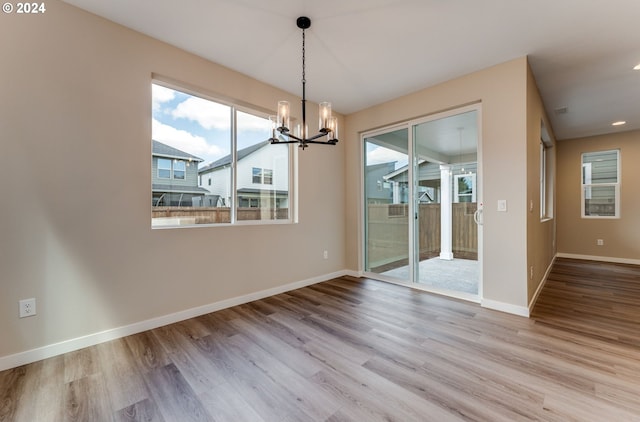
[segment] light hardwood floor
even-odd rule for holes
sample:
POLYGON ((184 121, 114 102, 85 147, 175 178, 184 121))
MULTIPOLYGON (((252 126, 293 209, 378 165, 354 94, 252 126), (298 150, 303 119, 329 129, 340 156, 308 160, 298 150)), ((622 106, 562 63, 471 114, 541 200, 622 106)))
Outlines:
POLYGON ((640 421, 640 267, 558 259, 530 320, 490 310, 474 305, 372 280, 341 278, 9 370, 0 373, 0 421, 308 421, 640 421))

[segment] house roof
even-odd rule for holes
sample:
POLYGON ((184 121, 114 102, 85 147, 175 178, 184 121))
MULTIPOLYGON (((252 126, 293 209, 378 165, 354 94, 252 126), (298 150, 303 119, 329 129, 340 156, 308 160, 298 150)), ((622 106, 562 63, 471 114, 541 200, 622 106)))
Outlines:
MULTIPOLYGON (((230 154, 199 169, 198 172, 200 174, 208 172, 231 164, 232 155, 230 154)), ((237 160, 239 161, 262 148, 270 144, 270 140, 265 140, 265 141, 255 144, 240 150, 237 153, 237 160)))
POLYGON ((157 156, 172 158, 182 159, 192 161, 200 162, 205 161, 198 157, 188 153, 155 140, 152 140, 152 155, 157 156))
POLYGON ((250 188, 237 189, 239 194, 254 195, 271 195, 275 194, 276 196, 285 197, 289 197, 289 192, 285 190, 270 190, 250 188))
POLYGON ((210 192, 206 189, 200 187, 190 186, 180 186, 165 184, 152 184, 152 192, 182 193, 203 194, 209 194, 210 192))
POLYGON ((374 171, 387 168, 394 169, 396 161, 390 161, 392 162, 387 162, 369 165, 366 166, 367 171, 374 171))

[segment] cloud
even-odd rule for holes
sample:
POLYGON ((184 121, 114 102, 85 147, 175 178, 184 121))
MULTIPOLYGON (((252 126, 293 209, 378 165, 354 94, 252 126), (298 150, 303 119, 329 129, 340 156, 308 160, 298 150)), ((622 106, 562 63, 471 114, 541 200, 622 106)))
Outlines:
POLYGON ((162 103, 169 102, 175 98, 175 91, 171 89, 158 85, 152 83, 152 102, 153 110, 155 111, 160 109, 162 103))
POLYGON ((270 136, 270 123, 268 119, 239 111, 237 114, 238 124, 238 131, 241 132, 246 131, 259 132, 263 132, 266 137, 270 136))
POLYGON ((203 159, 207 162, 220 158, 228 153, 224 151, 219 147, 215 145, 208 144, 205 138, 193 134, 187 131, 174 128, 155 119, 152 120, 152 135, 153 139, 188 153, 199 157, 203 159))
POLYGON ((213 129, 230 130, 230 107, 197 97, 190 97, 179 104, 170 114, 175 118, 184 118, 198 123, 204 128, 208 130, 213 129))

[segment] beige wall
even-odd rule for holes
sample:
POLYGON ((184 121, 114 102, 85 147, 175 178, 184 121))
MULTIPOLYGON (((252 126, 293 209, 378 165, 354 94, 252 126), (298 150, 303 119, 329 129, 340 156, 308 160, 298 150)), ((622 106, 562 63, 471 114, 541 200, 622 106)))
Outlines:
POLYGON ((631 131, 622 133, 559 141, 557 157, 558 161, 558 253, 598 259, 626 261, 640 264, 640 189, 638 184, 640 173, 639 169, 640 157, 640 131, 631 131), (581 153, 620 148, 621 154, 620 158, 621 172, 621 219, 581 219, 581 153), (604 239, 604 246, 596 246, 596 239, 604 239))
POLYGON ((353 114, 346 117, 347 168, 346 173, 347 234, 346 238, 347 264, 349 269, 361 269, 362 248, 361 243, 361 142, 359 134, 368 130, 476 102, 482 102, 482 137, 481 144, 482 164, 480 185, 483 193, 484 209, 483 243, 484 257, 483 275, 484 287, 483 292, 485 305, 521 309, 526 308, 528 300, 527 287, 527 191, 522 187, 527 186, 527 117, 527 59, 522 57, 400 98, 353 114), (508 212, 497 212, 497 202, 500 198, 508 201, 508 212))
POLYGON ((150 229, 151 73, 186 82, 206 94, 227 96, 264 109, 274 109, 278 99, 288 99, 296 105, 299 99, 222 67, 59 2, 49 0, 45 16, 0 16, 1 57, 0 102, 0 292, 0 357, 242 295, 344 270, 344 173, 345 141, 335 147, 313 146, 299 154, 299 224, 159 230, 150 229), (37 316, 18 320, 18 299, 37 298, 37 316), (323 250, 329 250, 329 260, 322 259, 323 250))
MULTIPOLYGON (((551 168, 555 167, 555 158, 556 152, 554 135, 550 124, 546 116, 542 100, 532 73, 529 67, 527 74, 527 196, 528 203, 527 224, 527 267, 529 271, 529 276, 527 292, 527 299, 530 304, 544 279, 547 271, 553 262, 556 252, 556 217, 552 211, 553 219, 540 219, 540 164, 541 121, 545 126, 553 144, 550 150, 547 165, 551 168)), ((551 203, 549 208, 554 209, 551 203)))

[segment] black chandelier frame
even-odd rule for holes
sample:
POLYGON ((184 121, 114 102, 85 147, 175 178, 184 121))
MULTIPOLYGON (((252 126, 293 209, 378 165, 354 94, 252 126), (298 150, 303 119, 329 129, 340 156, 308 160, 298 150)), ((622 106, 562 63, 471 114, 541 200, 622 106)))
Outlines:
POLYGON ((334 145, 338 142, 337 135, 337 118, 330 115, 326 119, 319 119, 326 122, 326 127, 321 127, 316 135, 307 138, 306 107, 306 64, 305 57, 306 51, 305 34, 305 30, 310 28, 311 24, 311 20, 305 16, 297 18, 296 24, 302 31, 302 101, 301 99, 302 113, 301 134, 298 136, 292 133, 289 127, 285 124, 287 119, 281 119, 279 110, 278 118, 271 117, 273 126, 272 129, 272 136, 269 140, 271 144, 285 144, 298 143, 303 150, 311 144, 334 145), (277 133, 283 135, 286 139, 281 139, 277 137, 277 133), (327 140, 318 140, 326 136, 327 140))

